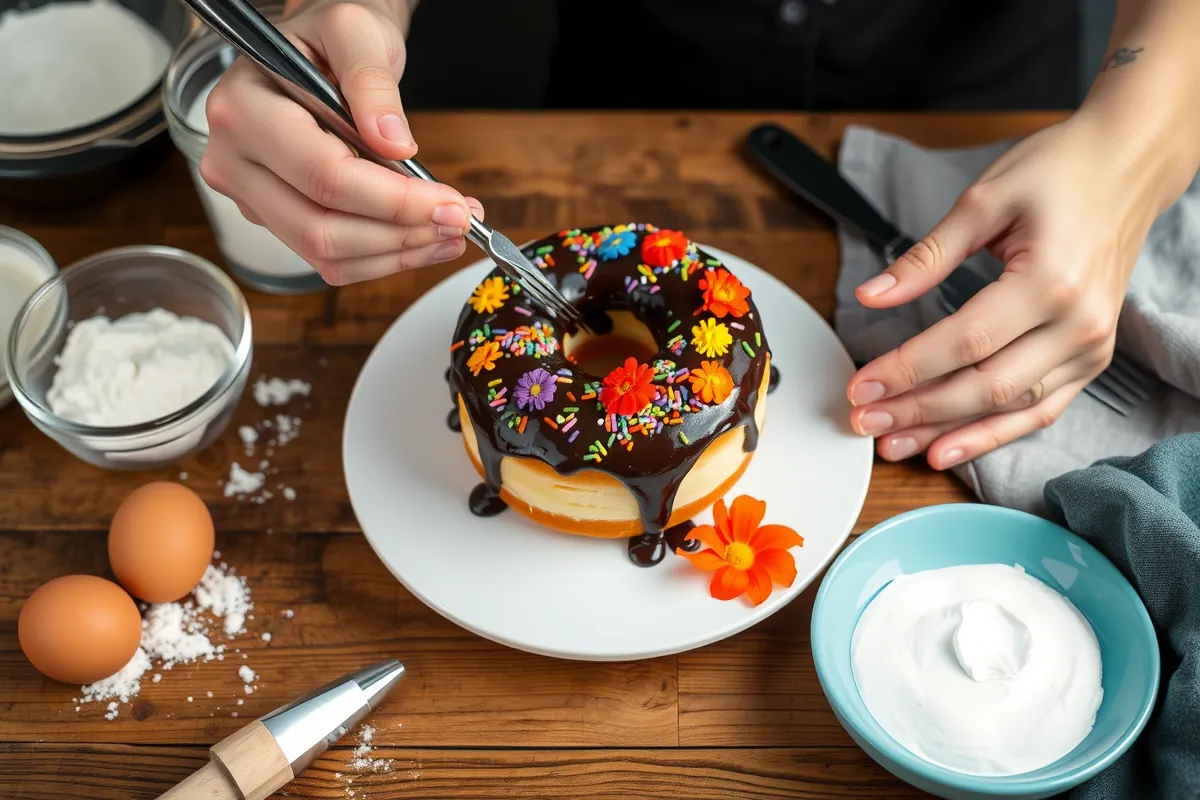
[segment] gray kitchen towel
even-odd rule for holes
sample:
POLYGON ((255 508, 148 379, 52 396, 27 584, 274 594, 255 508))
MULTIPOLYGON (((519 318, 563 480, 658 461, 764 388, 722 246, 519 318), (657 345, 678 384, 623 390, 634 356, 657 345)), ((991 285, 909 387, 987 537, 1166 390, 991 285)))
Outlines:
MULTIPOLYGON (((984 502, 1011 507, 1046 516, 1043 488, 1048 480, 1106 457, 1137 455, 1164 437, 1200 429, 1200 269, 1200 175, 1183 195, 1154 225, 1136 264, 1118 326, 1118 348, 1164 381, 1150 389, 1151 398, 1123 417, 1082 392, 1055 424, 954 469, 984 502)), ((960 193, 1014 142, 954 150, 929 150, 872 129, 851 126, 844 135, 839 156, 839 171, 903 232, 915 239, 925 235, 950 209, 960 193)), ((837 286, 836 331, 857 363, 864 363, 898 346, 945 315, 933 291, 898 309, 866 309, 854 297, 854 288, 886 267, 885 262, 854 230, 840 229, 841 265, 837 286)), ((994 279, 1003 269, 998 260, 985 252, 974 255, 964 265, 994 279)))

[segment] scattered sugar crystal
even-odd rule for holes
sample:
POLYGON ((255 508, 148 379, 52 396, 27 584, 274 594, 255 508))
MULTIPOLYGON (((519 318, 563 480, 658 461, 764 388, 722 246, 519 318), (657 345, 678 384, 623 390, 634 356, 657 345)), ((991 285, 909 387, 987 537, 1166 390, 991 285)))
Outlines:
POLYGON ((252 685, 247 684, 243 686, 244 690, 244 693, 248 695, 253 693, 254 689, 252 685))
POLYGON ((243 425, 238 428, 239 437, 245 445, 250 446, 256 443, 259 437, 259 435, 256 429, 247 425, 243 425))
POLYGON ((286 404, 296 395, 308 396, 311 388, 310 384, 298 379, 285 380, 276 377, 267 379, 259 378, 254 387, 254 396, 257 403, 263 407, 286 404))
POLYGON ((256 674, 248 665, 243 665, 239 667, 238 673, 243 682, 249 684, 254 682, 257 678, 256 674))
POLYGON ((208 691, 207 690, 206 695, 208 698, 212 698, 213 697, 213 693, 212 691, 208 691))
POLYGON ((269 643, 272 639, 272 634, 269 632, 264 632, 261 636, 262 641, 269 643))
POLYGON ((288 619, 292 619, 295 615, 294 609, 287 609, 283 611, 283 616, 288 619))
POLYGON ((237 698, 236 704, 239 705, 239 706, 244 704, 244 700, 240 698, 238 700, 237 698))
POLYGON ((376 730, 372 726, 365 724, 360 728, 360 744, 352 752, 353 757, 349 763, 350 768, 360 771, 382 772, 390 770, 394 759, 372 759, 369 755, 373 749, 371 743, 376 730))
POLYGON ((178 476, 179 480, 184 481, 188 480, 188 473, 185 471, 181 471, 178 476))
POLYGON ((104 718, 111 721, 119 715, 118 708, 118 703, 114 701, 109 703, 107 706, 107 711, 104 718))
POLYGON ((219 550, 214 550, 213 557, 214 560, 220 560, 221 556, 221 551, 219 550))
POLYGON ((155 673, 152 677, 152 681, 153 683, 157 683, 161 681, 162 677, 160 673, 155 673))
POLYGON ((250 472, 246 470, 237 462, 233 462, 230 467, 229 476, 224 485, 223 492, 225 497, 251 495, 260 490, 265 482, 265 475, 261 472, 250 472))
POLYGON ((284 487, 282 491, 284 498, 289 501, 292 501, 296 499, 296 493, 294 489, 290 487, 284 487))
POLYGON ((191 696, 189 696, 186 698, 189 703, 193 702, 193 697, 191 696))

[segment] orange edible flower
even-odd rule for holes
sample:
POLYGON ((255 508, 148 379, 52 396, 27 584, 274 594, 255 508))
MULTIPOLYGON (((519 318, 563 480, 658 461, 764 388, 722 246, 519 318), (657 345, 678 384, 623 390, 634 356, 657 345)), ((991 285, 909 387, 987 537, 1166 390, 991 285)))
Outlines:
POLYGON ((652 402, 656 395, 656 388, 652 383, 654 372, 647 364, 638 364, 636 359, 629 357, 622 366, 611 371, 603 380, 600 399, 607 413, 625 416, 635 415, 652 402))
POLYGON ((794 558, 788 549, 803 545, 803 538, 791 528, 780 525, 759 525, 765 516, 766 502, 742 494, 734 500, 728 512, 723 499, 716 502, 713 508, 714 525, 701 525, 694 528, 687 538, 698 541, 708 547, 695 553, 677 550, 678 554, 686 558, 702 570, 715 572, 710 588, 711 597, 720 600, 731 600, 745 594, 755 607, 766 600, 776 585, 791 587, 797 575, 794 558))
POLYGON ((508 289, 502 277, 492 277, 485 280, 477 286, 469 300, 470 305, 478 313, 492 313, 500 309, 509 298, 508 289))
POLYGON ((645 236, 642 243, 642 259, 647 265, 657 267, 667 267, 683 258, 687 251, 689 243, 687 239, 681 232, 670 230, 661 230, 645 236))
POLYGON ((750 294, 750 290, 722 266, 715 270, 708 269, 698 283, 699 287, 704 290, 704 305, 702 310, 711 311, 717 318, 724 318, 727 314, 736 317, 741 317, 750 311, 747 300, 750 294))
POLYGON ((503 355, 497 342, 493 341, 488 341, 473 351, 467 362, 467 366, 471 371, 473 376, 478 376, 482 370, 493 370, 495 362, 503 355))
POLYGON ((723 403, 733 390, 733 380, 727 369, 717 362, 713 361, 701 361, 701 367, 690 371, 689 376, 692 392, 706 403, 723 403))

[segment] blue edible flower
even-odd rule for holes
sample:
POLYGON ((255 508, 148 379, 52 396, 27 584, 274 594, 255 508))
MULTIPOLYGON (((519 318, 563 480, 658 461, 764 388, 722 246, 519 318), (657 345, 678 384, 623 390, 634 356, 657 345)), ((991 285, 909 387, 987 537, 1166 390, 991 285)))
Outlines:
POLYGON ((600 242, 597 248, 597 253, 601 260, 607 261, 626 255, 631 252, 636 242, 636 233, 630 229, 625 231, 614 232, 600 242))

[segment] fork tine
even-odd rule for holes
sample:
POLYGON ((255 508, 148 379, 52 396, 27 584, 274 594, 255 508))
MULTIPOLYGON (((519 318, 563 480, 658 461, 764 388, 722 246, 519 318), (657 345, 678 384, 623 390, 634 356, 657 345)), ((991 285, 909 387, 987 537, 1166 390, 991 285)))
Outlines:
POLYGON ((1105 371, 1115 381, 1120 384, 1129 392, 1144 401, 1149 401, 1149 395, 1143 387, 1145 383, 1137 373, 1130 369, 1129 362, 1123 359, 1119 361, 1114 357, 1113 361, 1105 371))
POLYGON ((1104 384, 1099 381, 1099 377, 1084 387, 1083 391, 1121 416, 1126 416, 1128 411, 1124 406, 1120 405, 1118 401, 1111 395, 1106 394, 1104 384))
POLYGON ((1093 383, 1095 383, 1130 407, 1137 405, 1138 398, 1127 390, 1127 388, 1110 372, 1106 370, 1098 375, 1093 379, 1093 383))
POLYGON ((1158 377, 1145 367, 1132 359, 1118 352, 1114 352, 1113 358, 1110 366, 1116 365, 1127 373, 1135 378, 1142 384, 1152 384, 1158 382, 1158 377))

